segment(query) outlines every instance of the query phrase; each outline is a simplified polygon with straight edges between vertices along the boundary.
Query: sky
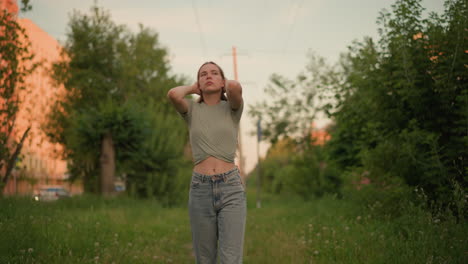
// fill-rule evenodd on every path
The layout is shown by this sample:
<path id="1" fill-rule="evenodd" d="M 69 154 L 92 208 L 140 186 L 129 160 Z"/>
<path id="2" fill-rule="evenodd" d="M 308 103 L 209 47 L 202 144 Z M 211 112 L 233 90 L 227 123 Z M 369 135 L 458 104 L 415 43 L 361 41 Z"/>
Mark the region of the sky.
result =
<path id="1" fill-rule="evenodd" d="M 267 84 L 270 76 L 274 73 L 293 79 L 304 70 L 308 62 L 308 55 L 311 51 L 323 57 L 330 63 L 337 62 L 340 53 L 345 52 L 353 40 L 362 40 L 366 35 L 378 39 L 376 20 L 383 8 L 390 10 L 394 0 L 239 0 L 235 1 L 211 0 L 98 0 L 97 5 L 109 11 L 114 22 L 118 24 L 123 24 L 135 32 L 141 24 L 158 32 L 160 43 L 168 49 L 172 73 L 186 76 L 195 80 L 198 68 L 204 61 L 214 61 L 222 67 L 228 79 L 234 79 L 232 47 L 237 48 L 237 67 L 239 80 L 243 87 L 243 95 L 245 106 L 241 124 L 241 137 L 247 172 L 254 168 L 257 161 L 257 147 L 256 136 L 251 135 L 255 128 L 254 121 L 247 114 L 249 107 L 257 102 L 268 99 L 263 91 Z M 21 18 L 28 18 L 61 43 L 65 42 L 69 16 L 75 10 L 87 14 L 95 0 L 33 0 L 33 10 L 20 15 Z M 443 0 L 423 0 L 422 5 L 427 12 L 434 11 L 439 13 L 443 12 Z M 321 117 L 315 121 L 318 128 L 325 126 L 329 121 Z M 265 155 L 268 145 L 263 142 L 260 146 L 260 155 Z"/>

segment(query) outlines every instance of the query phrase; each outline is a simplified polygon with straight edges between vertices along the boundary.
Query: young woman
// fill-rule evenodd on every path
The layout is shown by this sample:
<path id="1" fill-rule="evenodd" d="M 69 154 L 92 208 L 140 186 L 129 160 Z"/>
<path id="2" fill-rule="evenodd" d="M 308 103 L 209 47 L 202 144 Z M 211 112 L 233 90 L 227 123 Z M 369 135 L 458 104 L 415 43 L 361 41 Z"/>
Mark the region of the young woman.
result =
<path id="1" fill-rule="evenodd" d="M 197 82 L 190 86 L 181 86 L 173 88 L 168 92 L 168 97 L 177 110 L 182 116 L 188 125 L 194 163 L 189 198 L 189 213 L 192 232 L 193 245 L 197 263 L 217 263 L 218 256 L 221 263 L 242 263 L 242 258 L 246 211 L 246 199 L 244 187 L 238 169 L 234 164 L 234 160 L 236 151 L 239 125 L 243 109 L 242 88 L 238 82 L 226 79 L 221 68 L 213 62 L 207 62 L 200 67 L 197 76 Z M 191 94 L 200 94 L 200 99 L 196 102 L 183 98 Z"/>

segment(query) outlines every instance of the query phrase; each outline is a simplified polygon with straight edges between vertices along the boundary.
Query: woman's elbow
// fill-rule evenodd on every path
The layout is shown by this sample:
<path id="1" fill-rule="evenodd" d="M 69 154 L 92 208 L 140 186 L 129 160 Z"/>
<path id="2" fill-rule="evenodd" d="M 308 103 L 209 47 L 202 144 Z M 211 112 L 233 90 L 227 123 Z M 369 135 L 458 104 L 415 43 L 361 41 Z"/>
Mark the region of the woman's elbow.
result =
<path id="1" fill-rule="evenodd" d="M 174 100 L 175 96 L 176 98 L 175 92 L 173 87 L 172 89 L 170 89 L 167 93 L 167 98 L 171 100 L 171 101 Z"/>
<path id="2" fill-rule="evenodd" d="M 230 92 L 234 94 L 240 94 L 241 96 L 242 92 L 242 88 L 241 84 L 237 81 L 233 81 L 233 82 L 229 88 Z"/>

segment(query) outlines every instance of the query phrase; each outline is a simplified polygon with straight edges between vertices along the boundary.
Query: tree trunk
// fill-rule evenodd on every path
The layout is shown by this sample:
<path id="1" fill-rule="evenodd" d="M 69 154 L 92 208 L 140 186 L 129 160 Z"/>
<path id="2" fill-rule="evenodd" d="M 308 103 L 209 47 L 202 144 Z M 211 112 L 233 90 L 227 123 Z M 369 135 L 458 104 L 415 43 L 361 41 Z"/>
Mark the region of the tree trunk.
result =
<path id="1" fill-rule="evenodd" d="M 100 161 L 101 165 L 101 194 L 104 196 L 109 196 L 113 194 L 115 189 L 114 185 L 115 165 L 115 150 L 111 133 L 106 133 L 102 140 L 102 144 Z"/>
<path id="2" fill-rule="evenodd" d="M 32 127 L 28 127 L 24 133 L 12 156 L 9 158 L 6 169 L 5 175 L 2 180 L 1 187 L 0 191 L 1 191 L 0 195 L 3 194 L 3 189 L 6 185 L 7 184 L 12 171 L 15 165 L 16 160 L 21 151 L 25 138 L 26 140 L 27 135 L 31 128 Z"/>

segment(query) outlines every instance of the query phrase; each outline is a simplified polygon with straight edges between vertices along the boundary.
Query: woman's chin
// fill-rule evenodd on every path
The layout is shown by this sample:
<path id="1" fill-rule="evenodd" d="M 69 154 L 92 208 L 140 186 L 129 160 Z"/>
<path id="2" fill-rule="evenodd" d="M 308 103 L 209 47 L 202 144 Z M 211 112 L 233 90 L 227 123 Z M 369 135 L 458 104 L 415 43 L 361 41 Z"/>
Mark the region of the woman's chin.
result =
<path id="1" fill-rule="evenodd" d="M 213 87 L 209 87 L 211 86 L 207 87 L 203 90 L 204 93 L 209 94 L 215 94 L 221 92 L 221 88 Z"/>

